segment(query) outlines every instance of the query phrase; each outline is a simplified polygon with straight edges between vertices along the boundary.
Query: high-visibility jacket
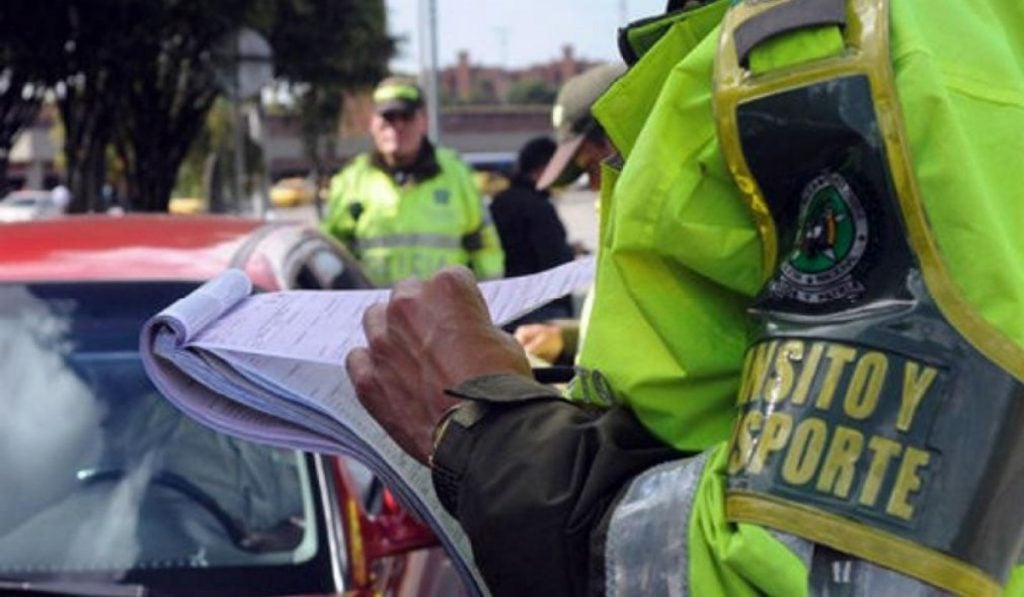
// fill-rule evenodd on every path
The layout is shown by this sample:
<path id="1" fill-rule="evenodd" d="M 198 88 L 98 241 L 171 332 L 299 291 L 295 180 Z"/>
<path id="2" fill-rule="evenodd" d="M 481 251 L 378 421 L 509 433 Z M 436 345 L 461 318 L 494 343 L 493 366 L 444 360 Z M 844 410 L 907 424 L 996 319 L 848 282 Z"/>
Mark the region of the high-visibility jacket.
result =
<path id="1" fill-rule="evenodd" d="M 400 185 L 390 174 L 375 166 L 369 154 L 360 154 L 331 180 L 329 210 L 322 224 L 324 230 L 347 245 L 357 256 L 372 281 L 380 286 L 389 286 L 407 277 L 426 278 L 448 265 L 463 265 L 471 268 L 479 279 L 497 278 L 503 274 L 503 257 L 498 236 L 475 185 L 469 168 L 450 150 L 436 147 L 433 152 L 440 172 L 425 180 L 412 180 Z"/>
<path id="2" fill-rule="evenodd" d="M 725 162 L 717 136 L 712 99 L 712 74 L 722 14 L 732 2 L 725 0 L 690 12 L 643 41 L 645 54 L 593 109 L 625 159 L 621 172 L 610 174 L 602 199 L 599 263 L 590 315 L 579 358 L 580 374 L 570 391 L 575 398 L 591 402 L 626 404 L 656 436 L 686 452 L 705 454 L 680 476 L 691 480 L 688 493 L 680 478 L 661 483 L 661 487 L 682 496 L 668 514 L 684 514 L 683 526 L 674 528 L 685 536 L 683 584 L 694 594 L 805 594 L 810 570 L 795 543 L 758 525 L 731 523 L 725 519 L 726 459 L 724 444 L 733 426 L 742 359 L 753 330 L 745 311 L 771 271 L 764 260 L 765 242 Z M 922 0 L 891 1 L 891 59 L 925 219 L 953 291 L 998 339 L 1004 355 L 1019 355 L 1024 348 L 1024 247 L 1018 229 L 1024 221 L 1024 167 L 1024 39 L 1024 6 L 1015 0 L 991 0 L 943 6 L 941 10 Z M 1005 369 L 1020 381 L 1024 360 L 1003 360 Z M 786 46 L 760 55 L 757 60 L 785 60 Z M 648 532 L 636 540 L 674 554 Z M 817 31 L 796 42 L 800 44 L 829 43 Z M 622 511 L 635 514 L 654 511 L 637 501 Z M 1020 571 L 1012 577 L 1007 591 L 1019 595 Z M 648 557 L 642 567 L 622 570 L 655 570 L 658 566 Z M 629 544 L 619 541 L 620 554 L 629 555 Z M 654 496 L 650 487 L 636 491 L 638 496 Z M 664 523 L 642 528 L 674 530 Z"/>

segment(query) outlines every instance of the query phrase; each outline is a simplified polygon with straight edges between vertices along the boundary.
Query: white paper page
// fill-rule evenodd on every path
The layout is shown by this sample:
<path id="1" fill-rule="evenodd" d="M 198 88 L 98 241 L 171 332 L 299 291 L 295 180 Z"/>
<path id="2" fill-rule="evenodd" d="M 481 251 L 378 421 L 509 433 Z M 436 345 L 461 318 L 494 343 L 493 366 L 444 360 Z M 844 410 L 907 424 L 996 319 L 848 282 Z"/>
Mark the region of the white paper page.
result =
<path id="1" fill-rule="evenodd" d="M 253 286 L 247 275 L 239 269 L 230 269 L 201 286 L 184 298 L 177 301 L 165 309 L 160 315 L 166 323 L 172 327 L 181 341 L 187 340 L 251 294 Z"/>
<path id="2" fill-rule="evenodd" d="M 378 471 L 385 483 L 395 491 L 402 502 L 424 520 L 434 520 L 442 529 L 447 546 L 458 551 L 466 561 L 472 562 L 472 553 L 468 542 L 457 523 L 442 507 L 435 494 L 429 469 L 405 453 L 360 404 L 342 366 L 262 357 L 246 354 L 231 354 L 222 352 L 221 356 L 233 362 L 249 376 L 254 376 L 280 388 L 282 392 L 294 396 L 315 392 L 315 401 L 336 405 L 334 415 L 338 421 L 335 438 L 339 445 L 348 447 L 341 452 L 359 459 L 372 469 Z M 288 413 L 276 410 L 284 419 L 305 420 L 299 409 Z"/>
<path id="3" fill-rule="evenodd" d="M 361 322 L 364 310 L 375 303 L 386 302 L 389 290 L 370 291 L 290 291 L 257 295 L 246 298 L 225 315 L 189 337 L 189 344 L 197 348 L 226 350 L 332 364 L 344 363 L 345 357 L 352 348 L 365 345 Z M 481 283 L 480 289 L 487 303 L 493 321 L 499 326 L 556 298 L 588 286 L 593 278 L 594 259 L 588 258 L 575 261 L 538 274 Z"/>
<path id="4" fill-rule="evenodd" d="M 588 288 L 594 278 L 595 262 L 594 257 L 587 257 L 532 275 L 479 283 L 480 290 L 488 306 L 492 320 L 497 325 L 504 325 L 548 302 L 577 290 Z"/>
<path id="5" fill-rule="evenodd" d="M 262 442 L 321 452 L 334 452 L 358 457 L 377 471 L 418 515 L 439 525 L 445 544 L 472 563 L 468 542 L 460 528 L 436 500 L 428 469 L 405 454 L 358 402 L 343 366 L 345 356 L 354 347 L 366 344 L 361 328 L 362 314 L 370 305 L 388 300 L 389 291 L 293 291 L 245 297 L 250 289 L 243 273 L 235 271 L 222 275 L 158 315 L 144 330 L 142 352 L 147 371 L 168 398 L 193 417 L 219 431 Z M 495 322 L 504 323 L 553 299 L 587 286 L 593 275 L 593 259 L 571 263 L 537 275 L 484 283 L 480 287 Z M 174 362 L 173 367 L 151 354 L 159 338 L 164 358 Z M 475 568 L 467 569 L 483 587 Z M 240 403 L 233 406 L 225 397 Z"/>
<path id="6" fill-rule="evenodd" d="M 155 355 L 170 359 L 177 367 L 161 367 L 149 376 L 168 399 L 192 418 L 213 429 L 250 440 L 287 446 L 298 449 L 323 452 L 334 450 L 334 434 L 329 431 L 318 436 L 306 425 L 301 425 L 274 415 L 261 408 L 254 408 L 255 403 L 279 403 L 281 399 L 266 392 L 224 365 L 211 365 L 208 358 L 175 348 L 176 337 L 164 327 L 158 334 L 153 344 Z M 246 395 L 245 401 L 229 398 L 241 393 Z"/>

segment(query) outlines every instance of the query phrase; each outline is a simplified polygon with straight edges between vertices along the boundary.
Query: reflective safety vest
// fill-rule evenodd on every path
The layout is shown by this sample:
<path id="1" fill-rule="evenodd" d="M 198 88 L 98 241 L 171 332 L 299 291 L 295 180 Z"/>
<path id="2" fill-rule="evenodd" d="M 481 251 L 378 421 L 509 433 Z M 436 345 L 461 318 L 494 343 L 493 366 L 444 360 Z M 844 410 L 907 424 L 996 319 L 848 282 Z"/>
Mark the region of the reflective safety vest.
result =
<path id="1" fill-rule="evenodd" d="M 602 201 L 601 241 L 594 297 L 572 392 L 580 400 L 626 403 L 655 435 L 701 457 L 653 469 L 636 479 L 613 517 L 606 559 L 609 593 L 684 588 L 697 595 L 805 594 L 826 588 L 858 595 L 892 590 L 917 595 L 928 588 L 910 574 L 951 590 L 989 589 L 1007 582 L 1006 593 L 1021 594 L 1019 567 L 1007 581 L 1005 568 L 1017 555 L 1000 536 L 994 544 L 978 538 L 1004 513 L 969 506 L 978 494 L 942 502 L 942 491 L 955 490 L 959 462 L 941 484 L 930 483 L 947 458 L 928 449 L 959 450 L 948 444 L 929 444 L 927 424 L 910 416 L 909 402 L 890 401 L 893 411 L 866 411 L 877 389 L 879 399 L 897 383 L 897 398 L 919 398 L 917 408 L 941 393 L 947 406 L 982 408 L 973 395 L 987 392 L 984 409 L 1018 408 L 1024 363 L 1024 236 L 1017 230 L 1024 221 L 1024 168 L 1019 167 L 1024 141 L 1024 6 L 1015 0 L 984 0 L 935 8 L 922 0 L 892 1 L 889 52 L 897 92 L 884 98 L 899 105 L 918 201 L 900 204 L 887 227 L 872 228 L 892 244 L 904 238 L 909 250 L 867 251 L 851 223 L 885 217 L 880 212 L 840 211 L 843 185 L 825 175 L 806 194 L 819 198 L 790 212 L 771 237 L 767 220 L 777 217 L 767 205 L 751 201 L 756 182 L 728 162 L 715 126 L 729 117 L 713 104 L 713 64 L 720 47 L 722 15 L 730 5 L 761 10 L 790 5 L 809 15 L 820 2 L 727 0 L 639 25 L 625 35 L 640 59 L 594 109 L 626 161 Z M 854 350 L 850 367 L 835 369 L 834 389 L 825 370 L 807 382 L 816 400 L 835 389 L 838 412 L 816 418 L 846 436 L 830 459 L 826 442 L 818 460 L 808 459 L 817 421 L 783 431 L 782 416 L 765 429 L 774 397 L 802 395 L 803 377 L 785 375 L 796 345 L 767 357 L 768 348 L 792 331 L 801 314 L 765 318 L 762 330 L 746 312 L 765 291 L 810 302 L 849 298 L 864 281 L 848 277 L 852 269 L 802 258 L 790 249 L 798 236 L 821 250 L 825 260 L 853 255 L 875 260 L 866 271 L 904 272 L 902 289 L 917 301 L 892 331 L 908 334 L 907 344 L 875 344 L 845 331 L 839 347 Z M 800 523 L 874 517 L 873 506 L 891 519 L 893 534 L 938 553 L 899 573 L 861 558 L 874 556 L 848 541 L 833 552 Z M 763 22 L 738 35 L 758 41 L 744 51 L 744 64 L 757 75 L 804 60 L 827 59 L 857 27 L 840 28 L 824 23 L 766 41 L 755 39 L 771 25 Z M 803 517 L 790 509 L 789 534 L 770 530 L 774 522 L 729 497 L 759 492 L 777 500 L 793 498 L 792 488 L 766 489 L 771 483 L 798 482 L 809 473 L 811 492 L 820 483 L 834 493 L 821 500 L 852 500 L 850 511 Z M 941 545 L 914 515 L 924 503 L 967 514 L 962 543 Z M 1012 449 L 1014 409 L 1000 428 L 975 425 L 961 431 L 974 442 Z M 995 495 L 1014 482 L 1012 459 L 1003 472 L 995 459 L 982 467 Z M 862 449 L 855 454 L 857 430 L 842 421 L 882 417 L 894 432 L 862 433 Z M 744 352 L 755 344 L 748 366 L 763 383 L 748 382 L 740 419 L 736 406 Z M 804 140 L 793 137 L 777 141 L 762 152 L 785 163 Z M 911 345 L 929 334 L 949 352 L 940 360 Z M 811 340 L 838 339 L 820 329 L 809 333 L 802 358 L 829 351 Z M 934 576 L 929 566 L 945 558 L 967 564 L 953 566 Z M 843 123 L 861 120 L 864 110 L 839 111 Z M 881 359 L 898 381 L 880 377 Z M 887 144 L 897 121 L 880 128 Z M 844 14 L 860 11 L 861 2 L 842 5 Z M 963 478 L 977 491 L 978 470 Z M 884 472 L 877 455 L 894 453 Z M 734 427 L 746 421 L 733 443 L 726 443 Z M 788 455 L 799 437 L 806 452 Z M 758 409 L 764 417 L 759 426 L 748 414 Z M 769 115 L 745 126 L 768 126 Z M 852 529 L 830 526 L 833 536 Z M 920 434 L 900 443 L 899 433 Z M 901 551 L 908 560 L 923 552 Z M 821 315 L 811 304 L 804 313 Z M 950 391 L 968 392 L 949 400 Z"/>
<path id="2" fill-rule="evenodd" d="M 757 340 L 748 352 L 738 399 L 740 413 L 729 449 L 726 518 L 780 529 L 960 594 L 997 595 L 1018 558 L 1024 536 L 1024 477 L 1024 346 L 1012 343 L 957 287 L 925 216 L 917 174 L 933 166 L 920 157 L 912 163 L 899 99 L 910 109 L 919 96 L 910 90 L 898 99 L 890 55 L 889 0 L 817 0 L 801 14 L 787 11 L 787 6 L 735 6 L 723 24 L 715 72 L 715 102 L 720 145 L 758 225 L 772 273 L 752 307 L 762 326 Z M 805 42 L 755 59 L 756 48 L 778 31 L 804 30 Z M 948 199 L 967 204 L 986 201 L 983 191 Z M 978 161 L 999 160 L 999 149 L 972 153 Z M 995 48 L 983 62 L 1000 65 L 1001 53 Z M 1014 129 L 1024 133 L 1024 111 L 1020 111 Z M 844 29 L 817 30 L 825 19 Z"/>
<path id="3" fill-rule="evenodd" d="M 389 174 L 373 165 L 369 154 L 361 154 L 331 180 L 329 212 L 321 225 L 324 230 L 347 245 L 359 259 L 371 280 L 381 286 L 389 286 L 398 281 L 409 277 L 426 278 L 448 265 L 463 265 L 471 268 L 480 280 L 501 277 L 503 273 L 503 256 L 496 231 L 477 191 L 469 168 L 450 150 L 437 148 L 434 155 L 441 172 L 431 178 L 399 185 Z"/>

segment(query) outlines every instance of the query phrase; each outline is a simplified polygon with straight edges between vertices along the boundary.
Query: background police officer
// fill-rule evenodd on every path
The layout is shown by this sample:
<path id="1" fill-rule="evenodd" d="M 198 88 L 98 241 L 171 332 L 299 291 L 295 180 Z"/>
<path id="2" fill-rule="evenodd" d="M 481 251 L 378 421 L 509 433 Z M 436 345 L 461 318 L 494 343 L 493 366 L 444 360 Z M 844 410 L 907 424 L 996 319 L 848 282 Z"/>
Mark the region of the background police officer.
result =
<path id="1" fill-rule="evenodd" d="M 348 246 L 363 264 L 369 277 L 378 285 L 389 286 L 400 279 L 428 277 L 447 265 L 463 265 L 471 268 L 478 278 L 497 278 L 503 274 L 503 258 L 497 234 L 474 184 L 470 169 L 452 151 L 434 146 L 426 136 L 427 126 L 422 89 L 413 82 L 394 76 L 381 82 L 373 93 L 374 112 L 369 126 L 375 150 L 357 156 L 331 180 L 329 209 L 322 228 Z"/>

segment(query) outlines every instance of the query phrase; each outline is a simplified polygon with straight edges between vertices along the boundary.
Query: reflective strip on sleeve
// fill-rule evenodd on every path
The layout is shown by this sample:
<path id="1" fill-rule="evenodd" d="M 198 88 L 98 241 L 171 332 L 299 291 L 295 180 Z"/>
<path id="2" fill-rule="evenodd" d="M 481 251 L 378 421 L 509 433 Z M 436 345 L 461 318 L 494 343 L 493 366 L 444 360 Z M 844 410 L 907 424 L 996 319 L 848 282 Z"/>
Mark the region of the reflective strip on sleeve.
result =
<path id="1" fill-rule="evenodd" d="M 847 597 L 874 597 L 879 595 L 905 597 L 941 597 L 950 594 L 916 579 L 861 559 L 835 551 L 823 546 L 811 544 L 813 548 L 813 560 L 807 594 L 816 596 L 835 595 L 843 595 Z"/>
<path id="2" fill-rule="evenodd" d="M 634 480 L 613 513 L 607 533 L 605 552 L 606 595 L 613 597 L 660 595 L 690 596 L 689 575 L 689 526 L 694 498 L 704 471 L 709 451 L 697 456 L 665 463 L 645 472 Z M 810 569 L 816 546 L 811 542 L 787 533 L 768 531 Z"/>
<path id="3" fill-rule="evenodd" d="M 606 596 L 688 595 L 688 529 L 693 500 L 707 460 L 706 452 L 695 457 L 669 462 L 648 470 L 634 480 L 613 513 L 608 529 L 605 552 Z"/>
<path id="4" fill-rule="evenodd" d="M 383 248 L 424 247 L 443 249 L 462 249 L 462 239 L 458 237 L 453 237 L 437 234 L 396 234 L 359 239 L 359 248 L 362 250 Z"/>

